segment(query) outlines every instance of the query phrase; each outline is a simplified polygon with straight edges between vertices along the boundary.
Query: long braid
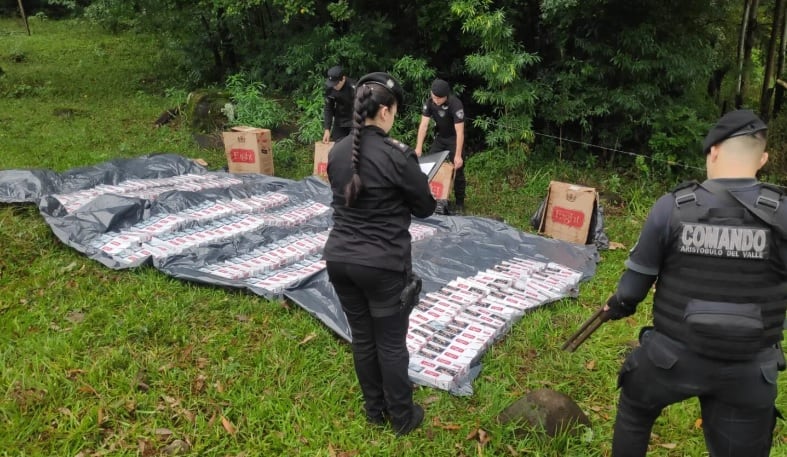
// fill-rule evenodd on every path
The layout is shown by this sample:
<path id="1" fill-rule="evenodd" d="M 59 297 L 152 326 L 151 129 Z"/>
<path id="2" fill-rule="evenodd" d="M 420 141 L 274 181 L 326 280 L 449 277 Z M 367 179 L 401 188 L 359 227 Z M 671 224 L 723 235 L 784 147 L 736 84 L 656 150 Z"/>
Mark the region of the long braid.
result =
<path id="1" fill-rule="evenodd" d="M 356 90 L 356 96 L 354 102 L 353 125 L 351 134 L 352 136 L 352 168 L 353 174 L 351 179 L 345 187 L 345 206 L 352 206 L 361 190 L 363 185 L 359 172 L 360 154 L 360 131 L 368 114 L 368 101 L 372 96 L 373 92 L 371 87 L 367 85 L 360 85 Z"/>

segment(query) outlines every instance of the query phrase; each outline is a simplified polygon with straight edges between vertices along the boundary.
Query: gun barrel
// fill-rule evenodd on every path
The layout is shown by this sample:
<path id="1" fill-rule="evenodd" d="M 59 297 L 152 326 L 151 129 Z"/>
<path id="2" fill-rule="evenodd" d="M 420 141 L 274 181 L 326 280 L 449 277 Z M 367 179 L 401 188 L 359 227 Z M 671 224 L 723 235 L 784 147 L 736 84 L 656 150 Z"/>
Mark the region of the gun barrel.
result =
<path id="1" fill-rule="evenodd" d="M 562 349 L 572 353 L 609 318 L 605 312 L 603 307 L 601 307 L 588 319 L 581 326 L 563 345 Z"/>

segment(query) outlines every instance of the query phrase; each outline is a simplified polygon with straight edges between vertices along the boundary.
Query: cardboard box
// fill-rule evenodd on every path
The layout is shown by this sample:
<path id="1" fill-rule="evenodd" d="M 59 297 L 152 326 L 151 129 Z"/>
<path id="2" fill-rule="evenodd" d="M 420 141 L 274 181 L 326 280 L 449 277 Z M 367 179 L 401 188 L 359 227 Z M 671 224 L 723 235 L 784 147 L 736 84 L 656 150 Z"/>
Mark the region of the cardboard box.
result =
<path id="1" fill-rule="evenodd" d="M 433 197 L 437 200 L 447 200 L 450 198 L 454 177 L 454 167 L 452 163 L 448 162 L 443 162 L 437 172 L 429 183 Z"/>
<path id="2" fill-rule="evenodd" d="M 541 215 L 541 222 L 538 233 L 554 238 L 579 244 L 587 244 L 591 236 L 591 224 L 598 202 L 598 192 L 593 188 L 567 183 L 552 181 L 550 184 L 544 207 L 544 211 Z"/>
<path id="3" fill-rule="evenodd" d="M 323 143 L 319 141 L 315 143 L 314 160 L 313 175 L 318 176 L 327 182 L 329 181 L 327 173 L 328 155 L 335 142 Z"/>
<path id="4" fill-rule="evenodd" d="M 222 133 L 223 140 L 229 173 L 259 173 L 274 176 L 274 164 L 270 129 L 242 126 L 231 127 L 231 131 Z"/>

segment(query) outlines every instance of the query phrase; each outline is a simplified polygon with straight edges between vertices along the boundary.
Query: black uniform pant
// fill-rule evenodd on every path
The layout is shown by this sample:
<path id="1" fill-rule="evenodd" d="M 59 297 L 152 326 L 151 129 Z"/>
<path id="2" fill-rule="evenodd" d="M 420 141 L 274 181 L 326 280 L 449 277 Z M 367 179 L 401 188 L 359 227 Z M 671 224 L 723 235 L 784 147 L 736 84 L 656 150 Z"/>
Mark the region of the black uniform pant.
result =
<path id="1" fill-rule="evenodd" d="M 327 268 L 329 278 L 337 294 L 351 329 L 354 365 L 363 395 L 367 417 L 372 420 L 380 419 L 385 412 L 396 429 L 408 423 L 413 413 L 412 384 L 408 375 L 409 355 L 406 345 L 409 317 L 409 310 L 403 311 L 400 306 L 400 297 L 405 284 L 405 273 L 339 262 L 328 261 Z"/>
<path id="2" fill-rule="evenodd" d="M 456 170 L 453 185 L 455 201 L 456 205 L 460 206 L 464 206 L 466 188 L 465 165 Z M 436 136 L 430 148 L 430 153 L 449 150 L 450 152 L 448 157 L 452 164 L 454 162 L 456 147 L 456 137 L 446 137 Z M 462 156 L 464 162 L 465 156 L 464 149 L 463 148 Z"/>
<path id="3" fill-rule="evenodd" d="M 652 427 L 664 407 L 697 396 L 700 402 L 704 437 L 711 457 L 767 457 L 770 451 L 776 416 L 775 401 L 777 393 L 777 362 L 784 357 L 779 347 L 766 348 L 750 361 L 737 362 L 723 361 L 706 358 L 690 350 L 682 343 L 654 330 L 649 330 L 641 337 L 640 346 L 628 356 L 621 369 L 618 381 L 621 391 L 614 431 L 612 453 L 614 457 L 645 456 Z"/>
<path id="4" fill-rule="evenodd" d="M 350 134 L 351 130 L 351 127 L 346 127 L 334 126 L 331 131 L 331 141 L 337 142 L 341 139 Z"/>

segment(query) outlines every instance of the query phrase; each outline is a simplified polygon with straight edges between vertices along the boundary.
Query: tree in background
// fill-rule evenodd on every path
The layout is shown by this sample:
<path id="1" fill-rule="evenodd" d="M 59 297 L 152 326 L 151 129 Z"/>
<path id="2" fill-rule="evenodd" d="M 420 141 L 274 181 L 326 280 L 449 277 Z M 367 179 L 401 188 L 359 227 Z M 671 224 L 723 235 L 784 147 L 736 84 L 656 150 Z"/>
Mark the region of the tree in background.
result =
<path id="1" fill-rule="evenodd" d="M 785 0 L 642 0 L 448 0 L 420 1 L 302 0 L 48 0 L 52 4 L 65 5 L 112 30 L 131 28 L 158 34 L 167 66 L 186 89 L 217 82 L 242 72 L 291 102 L 289 107 L 312 117 L 313 105 L 320 104 L 319 85 L 326 69 L 340 63 L 354 76 L 377 70 L 396 71 L 404 80 L 409 103 L 417 106 L 425 95 L 426 75 L 446 78 L 460 93 L 487 148 L 520 150 L 523 143 L 537 150 L 623 160 L 614 150 L 659 157 L 667 163 L 696 150 L 706 129 L 721 112 L 736 105 L 765 106 L 773 92 L 773 81 L 783 76 L 784 20 L 777 20 Z M 311 129 L 300 129 L 305 141 Z"/>
<path id="2" fill-rule="evenodd" d="M 474 125 L 483 129 L 486 134 L 487 143 L 491 146 L 515 148 L 524 142 L 531 142 L 533 138 L 532 125 L 537 97 L 537 85 L 526 78 L 524 70 L 540 61 L 539 57 L 526 51 L 522 45 L 514 40 L 514 27 L 508 22 L 505 11 L 501 8 L 491 9 L 492 4 L 491 0 L 457 0 L 451 6 L 452 13 L 461 19 L 463 32 L 473 37 L 477 43 L 477 50 L 467 55 L 465 61 L 468 72 L 479 77 L 484 84 L 473 90 L 472 95 L 475 101 L 490 108 L 486 114 L 477 116 L 474 121 Z"/>

